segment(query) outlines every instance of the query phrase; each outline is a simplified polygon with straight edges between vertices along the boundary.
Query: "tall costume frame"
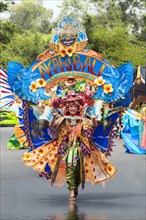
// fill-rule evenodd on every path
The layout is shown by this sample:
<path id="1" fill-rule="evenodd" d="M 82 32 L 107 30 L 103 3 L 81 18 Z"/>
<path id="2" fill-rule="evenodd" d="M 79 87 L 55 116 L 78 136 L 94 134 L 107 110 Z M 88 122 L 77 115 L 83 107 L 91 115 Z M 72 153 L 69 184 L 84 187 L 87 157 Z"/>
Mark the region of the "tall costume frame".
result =
<path id="1" fill-rule="evenodd" d="M 53 36 L 49 44 L 49 49 L 39 56 L 29 67 L 25 68 L 20 63 L 12 62 L 8 62 L 8 79 L 9 83 L 15 92 L 24 102 L 24 127 L 29 147 L 29 151 L 25 153 L 22 159 L 25 165 L 29 166 L 40 172 L 45 172 L 49 174 L 51 183 L 60 186 L 67 182 L 70 193 L 70 200 L 74 201 L 78 193 L 78 187 L 81 183 L 83 189 L 87 180 L 93 184 L 97 184 L 109 179 L 116 174 L 117 170 L 107 159 L 112 150 L 112 128 L 121 111 L 122 107 L 110 108 L 111 104 L 123 97 L 125 97 L 132 85 L 133 77 L 133 65 L 130 63 L 126 63 L 116 68 L 112 65 L 100 54 L 94 51 L 85 48 L 88 40 L 86 35 L 78 20 L 68 16 L 59 22 L 58 26 L 53 31 Z"/>

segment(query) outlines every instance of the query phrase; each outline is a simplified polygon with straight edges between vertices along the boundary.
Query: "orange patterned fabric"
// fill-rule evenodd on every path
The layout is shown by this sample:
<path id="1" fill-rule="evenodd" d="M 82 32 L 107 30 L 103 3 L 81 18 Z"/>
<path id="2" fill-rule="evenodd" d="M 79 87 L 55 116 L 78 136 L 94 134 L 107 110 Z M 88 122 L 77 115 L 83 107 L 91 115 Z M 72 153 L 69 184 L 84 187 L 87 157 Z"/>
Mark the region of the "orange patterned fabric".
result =
<path id="1" fill-rule="evenodd" d="M 14 128 L 15 137 L 16 137 L 21 144 L 22 144 L 27 141 L 26 138 L 25 134 L 24 136 L 24 131 L 19 127 L 17 127 L 17 124 Z M 29 143 L 24 144 L 27 146 L 28 144 Z"/>
<path id="2" fill-rule="evenodd" d="M 85 178 L 85 182 L 89 181 L 92 184 L 97 184 L 103 181 L 111 178 L 117 171 L 115 167 L 109 162 L 104 154 L 98 149 L 97 149 L 90 143 L 91 154 L 90 156 L 85 154 L 84 157 Z M 34 150 L 29 153 L 24 154 L 23 159 L 22 157 L 24 164 L 31 167 L 34 169 L 40 171 L 38 172 L 43 172 L 47 163 L 48 163 L 53 173 L 58 157 L 58 141 L 54 141 L 54 142 L 46 144 L 37 149 Z M 62 155 L 58 170 L 56 179 L 54 184 L 58 186 L 61 186 L 66 183 L 66 164 L 64 160 L 63 161 L 64 157 Z"/>

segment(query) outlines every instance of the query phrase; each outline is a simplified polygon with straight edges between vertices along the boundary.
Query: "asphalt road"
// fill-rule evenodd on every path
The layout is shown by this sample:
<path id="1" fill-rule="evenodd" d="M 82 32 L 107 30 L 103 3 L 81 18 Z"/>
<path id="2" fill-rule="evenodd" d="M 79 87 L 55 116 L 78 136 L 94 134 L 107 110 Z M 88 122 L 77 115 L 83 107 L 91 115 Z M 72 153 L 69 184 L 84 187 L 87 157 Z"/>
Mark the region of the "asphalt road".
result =
<path id="1" fill-rule="evenodd" d="M 100 184 L 93 186 L 87 184 L 85 190 L 79 189 L 79 194 L 76 205 L 69 205 L 68 200 L 68 194 L 67 185 L 61 188 L 58 188 L 54 186 L 51 187 L 49 181 L 43 177 L 39 177 L 37 172 L 23 164 L 21 158 L 25 150 L 7 150 L 6 145 L 7 141 L 13 133 L 13 128 L 6 128 L 2 127 L 0 131 L 1 142 L 0 146 L 1 158 L 1 171 L 0 175 L 1 179 L 1 220 L 142 220 L 146 219 L 146 196 L 145 198 L 146 190 L 146 175 L 145 171 L 146 159 L 144 155 L 140 155 L 126 154 L 124 149 L 122 140 L 115 140 L 116 145 L 110 160 L 119 171 L 113 178 L 105 183 L 105 188 Z"/>

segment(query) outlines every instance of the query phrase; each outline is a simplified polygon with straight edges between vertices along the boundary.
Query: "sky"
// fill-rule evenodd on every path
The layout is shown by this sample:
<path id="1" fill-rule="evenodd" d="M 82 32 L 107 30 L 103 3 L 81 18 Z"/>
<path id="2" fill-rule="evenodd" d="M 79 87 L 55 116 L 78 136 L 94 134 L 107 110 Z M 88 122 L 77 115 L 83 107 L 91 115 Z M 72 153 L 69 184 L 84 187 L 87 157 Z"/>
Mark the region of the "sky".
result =
<path id="1" fill-rule="evenodd" d="M 54 13 L 54 18 L 57 17 L 58 13 L 59 15 L 59 11 L 60 9 L 56 6 L 58 5 L 62 5 L 60 4 L 64 1 L 62 0 L 43 0 L 43 4 L 45 8 L 46 7 L 48 9 L 52 9 Z"/>

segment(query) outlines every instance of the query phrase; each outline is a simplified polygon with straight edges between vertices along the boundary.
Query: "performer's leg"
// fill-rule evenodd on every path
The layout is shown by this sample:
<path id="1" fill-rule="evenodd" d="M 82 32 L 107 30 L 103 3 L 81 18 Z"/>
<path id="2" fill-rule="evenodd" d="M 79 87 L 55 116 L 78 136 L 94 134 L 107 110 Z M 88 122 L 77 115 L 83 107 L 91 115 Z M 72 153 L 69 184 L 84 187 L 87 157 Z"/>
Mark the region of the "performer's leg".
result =
<path id="1" fill-rule="evenodd" d="M 75 197 L 79 196 L 78 195 L 78 186 L 79 186 L 81 182 L 80 169 L 80 162 L 79 159 L 75 168 L 75 184 L 76 186 L 74 190 L 75 194 Z"/>
<path id="2" fill-rule="evenodd" d="M 70 191 L 70 197 L 69 197 L 71 201 L 75 200 L 75 196 L 74 191 L 76 187 L 75 182 L 75 168 L 72 164 L 71 166 L 68 166 L 66 170 L 66 176 L 67 180 L 68 188 Z"/>
<path id="3" fill-rule="evenodd" d="M 75 181 L 75 168 L 72 164 L 71 166 L 68 166 L 66 170 L 66 175 L 68 187 L 69 190 L 73 189 L 74 190 L 76 186 Z"/>

